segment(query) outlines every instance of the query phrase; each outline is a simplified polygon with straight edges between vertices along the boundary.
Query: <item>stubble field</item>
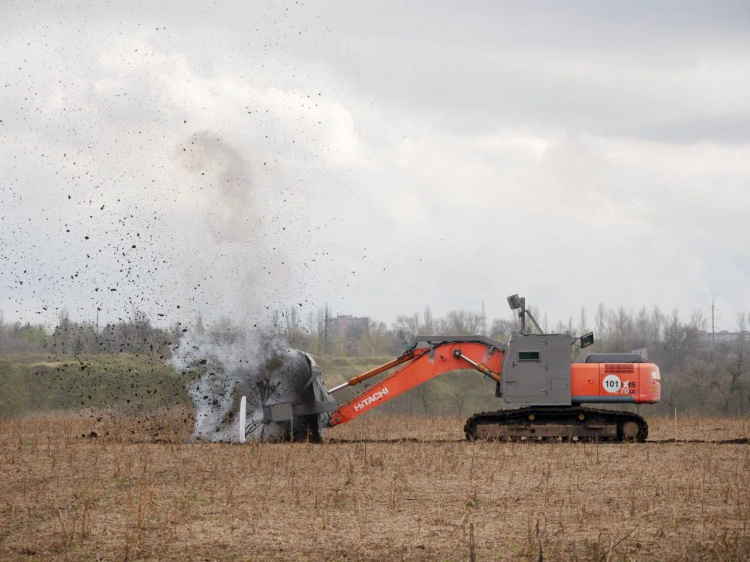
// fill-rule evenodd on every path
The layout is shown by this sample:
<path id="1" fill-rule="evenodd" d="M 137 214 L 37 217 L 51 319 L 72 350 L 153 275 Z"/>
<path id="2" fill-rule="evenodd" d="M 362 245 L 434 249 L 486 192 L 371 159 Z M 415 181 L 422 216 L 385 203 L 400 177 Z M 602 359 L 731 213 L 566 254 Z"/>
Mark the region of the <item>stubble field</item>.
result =
<path id="1" fill-rule="evenodd" d="M 469 443 L 462 439 L 463 418 L 366 417 L 330 432 L 324 444 L 187 444 L 191 426 L 178 411 L 148 418 L 53 415 L 0 421 L 0 560 L 235 560 L 239 559 L 398 560 L 744 560 L 750 556 L 750 422 L 746 419 L 679 419 L 676 429 L 672 419 L 652 419 L 649 444 L 543 443 Z"/>

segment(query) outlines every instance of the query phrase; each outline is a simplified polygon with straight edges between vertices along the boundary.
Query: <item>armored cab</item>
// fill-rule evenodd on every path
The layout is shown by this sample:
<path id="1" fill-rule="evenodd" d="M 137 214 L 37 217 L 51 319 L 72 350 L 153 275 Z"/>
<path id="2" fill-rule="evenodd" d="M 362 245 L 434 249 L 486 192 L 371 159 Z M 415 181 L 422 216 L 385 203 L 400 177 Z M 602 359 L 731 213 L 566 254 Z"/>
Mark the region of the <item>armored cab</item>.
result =
<path id="1" fill-rule="evenodd" d="M 571 406 L 571 337 L 567 334 L 532 334 L 514 333 L 508 343 L 503 365 L 503 375 L 502 382 L 498 384 L 498 391 L 508 404 L 527 405 L 539 405 Z"/>

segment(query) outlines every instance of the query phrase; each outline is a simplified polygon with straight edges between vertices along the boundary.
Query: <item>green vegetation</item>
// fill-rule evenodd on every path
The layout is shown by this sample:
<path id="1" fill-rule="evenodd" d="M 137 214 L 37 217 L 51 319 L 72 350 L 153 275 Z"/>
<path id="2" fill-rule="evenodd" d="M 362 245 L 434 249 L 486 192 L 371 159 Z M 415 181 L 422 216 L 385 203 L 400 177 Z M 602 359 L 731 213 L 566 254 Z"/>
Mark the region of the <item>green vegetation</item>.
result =
<path id="1" fill-rule="evenodd" d="M 53 330 L 37 325 L 4 322 L 0 312 L 0 416 L 14 416 L 25 412 L 109 407 L 131 411 L 141 411 L 180 404 L 191 405 L 186 389 L 192 380 L 191 374 L 177 373 L 168 365 L 172 350 L 187 329 L 177 324 L 170 329 L 153 327 L 146 316 L 135 310 L 131 319 L 99 328 L 90 322 L 72 322 L 64 312 Z M 649 360 L 660 366 L 663 388 L 662 403 L 646 408 L 649 415 L 681 413 L 707 415 L 746 415 L 750 410 L 750 341 L 745 314 L 738 315 L 736 331 L 718 334 L 715 340 L 706 330 L 707 322 L 698 311 L 685 321 L 675 312 L 666 315 L 657 307 L 635 311 L 608 309 L 600 304 L 591 323 L 582 309 L 579 320 L 549 326 L 543 313 L 533 311 L 546 332 L 569 332 L 574 336 L 594 329 L 597 344 L 584 350 L 573 347 L 573 360 L 581 361 L 588 352 L 645 351 Z M 294 308 L 274 318 L 270 334 L 314 355 L 330 387 L 383 363 L 403 352 L 415 336 L 422 334 L 487 334 L 501 341 L 519 329 L 518 318 L 487 320 L 477 313 L 454 310 L 441 319 L 433 317 L 429 309 L 409 316 L 399 316 L 391 327 L 368 318 L 339 317 L 333 320 L 325 308 L 303 322 Z M 462 415 L 499 408 L 502 402 L 494 396 L 495 385 L 471 370 L 443 375 L 384 405 L 378 412 L 403 414 Z M 241 329 L 224 320 L 204 329 L 199 318 L 190 329 L 198 333 L 205 331 L 217 345 L 230 340 Z M 343 389 L 336 397 L 343 402 L 355 395 L 352 389 Z"/>
<path id="2" fill-rule="evenodd" d="M 87 409 L 109 409 L 137 413 L 178 405 L 192 405 L 186 388 L 192 380 L 191 376 L 178 373 L 153 356 L 129 354 L 95 354 L 62 358 L 29 352 L 0 355 L 0 417 L 11 417 L 26 413 Z M 383 413 L 444 415 L 449 414 L 468 415 L 474 412 L 499 407 L 499 401 L 494 396 L 494 384 L 474 371 L 469 370 L 447 374 L 425 384 L 389 402 L 379 410 Z M 330 387 L 387 361 L 390 357 L 337 357 L 323 356 L 315 359 L 325 374 L 326 382 Z M 353 389 L 345 389 L 336 396 L 343 402 L 365 389 L 364 385 Z"/>
<path id="3" fill-rule="evenodd" d="M 186 379 L 154 356 L 129 354 L 96 354 L 62 358 L 36 353 L 17 353 L 0 356 L 0 416 L 7 417 L 24 413 L 89 408 L 99 409 L 112 408 L 127 412 L 148 411 L 155 408 L 180 404 L 191 404 L 186 389 Z"/>

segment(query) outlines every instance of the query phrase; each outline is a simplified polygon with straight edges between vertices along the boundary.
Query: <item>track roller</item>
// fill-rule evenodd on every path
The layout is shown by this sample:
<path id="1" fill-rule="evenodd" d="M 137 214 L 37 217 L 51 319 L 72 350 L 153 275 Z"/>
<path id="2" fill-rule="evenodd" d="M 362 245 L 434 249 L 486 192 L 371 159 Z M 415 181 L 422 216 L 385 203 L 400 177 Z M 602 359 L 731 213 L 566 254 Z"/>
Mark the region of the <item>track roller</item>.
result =
<path id="1" fill-rule="evenodd" d="M 537 440 L 560 439 L 566 441 L 621 441 L 644 442 L 648 435 L 648 427 L 646 421 L 640 416 L 632 412 L 603 410 L 579 407 L 531 407 L 514 410 L 506 410 L 476 414 L 467 420 L 464 429 L 467 440 Z"/>

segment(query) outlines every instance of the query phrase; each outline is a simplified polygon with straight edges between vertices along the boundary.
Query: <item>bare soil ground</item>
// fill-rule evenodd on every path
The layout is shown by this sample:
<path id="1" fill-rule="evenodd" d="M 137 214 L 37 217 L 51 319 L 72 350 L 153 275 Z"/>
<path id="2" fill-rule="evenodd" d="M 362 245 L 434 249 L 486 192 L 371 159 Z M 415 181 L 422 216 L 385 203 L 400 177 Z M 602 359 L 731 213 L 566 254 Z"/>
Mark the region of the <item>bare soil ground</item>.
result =
<path id="1" fill-rule="evenodd" d="M 146 418 L 107 416 L 50 416 L 0 421 L 0 560 L 272 560 L 380 560 L 384 559 L 449 560 L 747 560 L 750 555 L 750 423 L 748 419 L 680 419 L 676 430 L 672 419 L 650 419 L 650 444 L 542 443 L 470 443 L 462 440 L 463 418 L 367 417 L 329 432 L 329 441 L 322 444 L 187 444 L 191 426 L 188 416 L 174 411 Z"/>

